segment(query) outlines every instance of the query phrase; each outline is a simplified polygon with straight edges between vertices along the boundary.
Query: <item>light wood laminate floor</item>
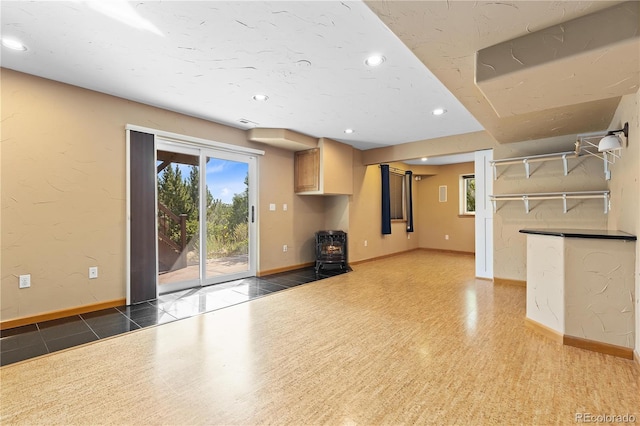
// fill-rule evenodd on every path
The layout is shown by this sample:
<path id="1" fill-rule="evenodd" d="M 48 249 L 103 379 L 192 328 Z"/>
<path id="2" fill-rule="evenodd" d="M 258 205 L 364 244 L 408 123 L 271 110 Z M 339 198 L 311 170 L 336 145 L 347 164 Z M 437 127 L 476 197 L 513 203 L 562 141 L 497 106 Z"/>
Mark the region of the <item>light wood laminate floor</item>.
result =
<path id="1" fill-rule="evenodd" d="M 634 415 L 640 423 L 640 369 L 634 362 L 554 343 L 525 328 L 525 288 L 502 286 L 474 278 L 473 256 L 416 251 L 386 259 L 357 265 L 352 273 L 296 287 L 226 309 L 142 330 L 1 368 L 1 424 L 310 424 L 351 425 L 402 424 L 575 424 L 576 412 L 597 415 Z"/>

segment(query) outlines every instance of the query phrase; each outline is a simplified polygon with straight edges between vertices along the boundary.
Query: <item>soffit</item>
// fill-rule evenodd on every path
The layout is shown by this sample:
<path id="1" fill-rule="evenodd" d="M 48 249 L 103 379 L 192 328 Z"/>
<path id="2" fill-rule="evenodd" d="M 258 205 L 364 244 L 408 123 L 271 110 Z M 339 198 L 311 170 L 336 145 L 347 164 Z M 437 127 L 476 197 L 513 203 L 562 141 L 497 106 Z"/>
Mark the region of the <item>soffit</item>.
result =
<path id="1" fill-rule="evenodd" d="M 507 86 L 502 86 L 501 108 L 510 107 L 518 114 L 498 115 L 489 101 L 475 83 L 475 56 L 478 51 L 613 6 L 622 2 L 564 2 L 528 1 L 506 2 L 389 2 L 367 1 L 368 5 L 381 19 L 414 53 L 474 116 L 497 141 L 502 143 L 538 139 L 561 135 L 606 129 L 609 125 L 619 101 L 619 95 L 603 99 L 589 99 L 581 96 L 575 87 L 560 84 L 554 87 L 553 102 L 531 106 L 531 98 L 544 96 L 544 91 L 551 88 L 533 86 L 516 96 L 503 94 Z M 590 84 L 599 87 L 611 84 L 603 73 L 599 76 L 590 76 Z M 565 63 L 567 69 L 581 67 L 585 64 L 573 57 Z M 640 66 L 632 57 L 631 66 L 637 71 Z M 500 89 L 492 87 L 492 93 L 499 93 Z M 624 89 L 637 91 L 637 86 Z M 608 60 L 616 61 L 617 57 Z"/>
<path id="2" fill-rule="evenodd" d="M 307 150 L 308 149 L 315 148 L 318 144 L 318 139 L 300 133 L 285 129 L 259 128 L 249 129 L 248 135 L 248 139 L 255 142 L 259 142 L 285 149 L 293 151 Z"/>

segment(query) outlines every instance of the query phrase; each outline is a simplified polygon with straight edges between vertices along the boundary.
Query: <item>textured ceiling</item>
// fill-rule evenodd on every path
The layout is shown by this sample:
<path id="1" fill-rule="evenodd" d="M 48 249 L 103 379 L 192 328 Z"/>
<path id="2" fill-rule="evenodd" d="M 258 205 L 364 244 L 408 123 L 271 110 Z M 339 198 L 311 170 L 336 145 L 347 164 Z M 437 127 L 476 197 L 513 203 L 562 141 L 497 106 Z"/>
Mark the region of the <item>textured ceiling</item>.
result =
<path id="1" fill-rule="evenodd" d="M 489 87 L 484 94 L 475 83 L 475 62 L 476 52 L 504 42 L 513 47 L 509 41 L 616 5 L 622 2 L 590 1 L 476 1 L 404 1 L 392 2 L 366 1 L 381 19 L 451 91 L 498 142 L 513 142 L 606 129 L 619 102 L 619 95 L 637 92 L 640 67 L 637 26 L 637 13 L 631 21 L 619 20 L 617 26 L 632 25 L 635 19 L 634 40 L 628 57 L 612 52 L 604 59 L 601 54 L 585 59 L 575 55 L 567 55 L 560 67 L 555 60 L 549 62 L 556 70 L 545 69 L 539 64 L 529 67 L 527 76 Z M 608 71 L 619 66 L 625 61 L 633 79 L 621 92 L 611 94 L 599 89 L 611 84 Z M 587 85 L 562 84 L 561 78 L 572 79 L 572 74 L 598 64 L 600 72 L 591 72 Z M 583 39 L 585 49 L 590 40 L 606 39 L 611 26 L 599 25 L 596 18 L 589 38 Z M 582 96 L 599 90 L 606 94 L 595 96 Z M 492 105 L 492 100 L 503 113 L 501 118 Z M 541 101 L 534 105 L 532 100 L 537 98 Z M 549 102 L 545 102 L 545 98 L 554 98 Z M 517 55 L 511 59 L 520 60 Z M 527 63 L 520 63 L 524 69 Z"/>
<path id="2" fill-rule="evenodd" d="M 20 71 L 245 129 L 256 127 L 288 129 L 318 138 L 327 137 L 346 142 L 363 149 L 477 131 L 483 128 L 473 117 L 364 3 L 358 1 L 270 2 L 167 1 L 134 2 L 110 1 L 68 2 L 0 2 L 3 35 L 21 39 L 29 48 L 25 53 L 2 49 L 2 66 Z M 387 60 L 377 68 L 366 67 L 363 60 L 372 53 L 382 53 Z M 269 96 L 267 102 L 256 102 L 251 97 L 259 92 Z M 448 109 L 447 114 L 435 118 L 431 112 L 438 107 Z M 141 28 L 134 28 L 126 22 L 141 20 Z M 346 128 L 355 129 L 349 136 L 343 132 Z"/>

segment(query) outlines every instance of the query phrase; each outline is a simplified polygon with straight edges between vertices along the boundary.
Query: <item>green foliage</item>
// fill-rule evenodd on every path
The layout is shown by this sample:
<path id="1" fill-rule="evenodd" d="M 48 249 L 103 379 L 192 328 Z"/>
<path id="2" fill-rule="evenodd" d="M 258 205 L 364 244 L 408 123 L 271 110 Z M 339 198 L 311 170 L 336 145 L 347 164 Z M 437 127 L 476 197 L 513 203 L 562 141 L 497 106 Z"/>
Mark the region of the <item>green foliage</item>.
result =
<path id="1" fill-rule="evenodd" d="M 465 180 L 466 188 L 466 212 L 475 212 L 475 178 L 469 178 Z"/>
<path id="2" fill-rule="evenodd" d="M 242 193 L 233 195 L 232 204 L 225 204 L 219 199 L 214 199 L 207 187 L 207 213 L 206 238 L 208 258 L 224 257 L 237 254 L 246 254 L 248 250 L 248 174 L 245 180 L 245 189 Z M 194 251 L 191 258 L 197 258 L 199 251 L 199 172 L 197 167 L 191 166 L 188 178 L 183 178 L 178 165 L 170 165 L 161 172 L 158 177 L 158 196 L 159 202 L 166 206 L 177 216 L 187 214 L 186 227 L 186 235 L 189 242 L 189 250 Z M 163 220 L 166 215 L 159 211 L 159 223 L 160 231 L 168 235 L 174 243 L 181 245 L 180 223 Z"/>
<path id="3" fill-rule="evenodd" d="M 232 212 L 231 223 L 235 226 L 248 222 L 248 173 L 244 181 L 245 186 L 245 190 L 240 194 L 234 194 L 232 201 Z"/>

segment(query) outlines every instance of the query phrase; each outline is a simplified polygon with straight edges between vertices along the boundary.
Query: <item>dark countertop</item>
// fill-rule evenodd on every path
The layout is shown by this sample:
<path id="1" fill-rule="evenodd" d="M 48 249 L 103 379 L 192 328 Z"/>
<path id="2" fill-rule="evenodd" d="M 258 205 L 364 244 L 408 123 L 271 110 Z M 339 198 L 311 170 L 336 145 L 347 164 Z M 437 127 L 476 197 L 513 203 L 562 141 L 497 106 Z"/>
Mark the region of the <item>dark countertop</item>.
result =
<path id="1" fill-rule="evenodd" d="M 540 235 L 555 236 L 570 238 L 580 238 L 603 239 L 613 239 L 629 241 L 637 241 L 637 236 L 620 231 L 615 230 L 583 229 L 521 229 L 519 233 Z"/>

